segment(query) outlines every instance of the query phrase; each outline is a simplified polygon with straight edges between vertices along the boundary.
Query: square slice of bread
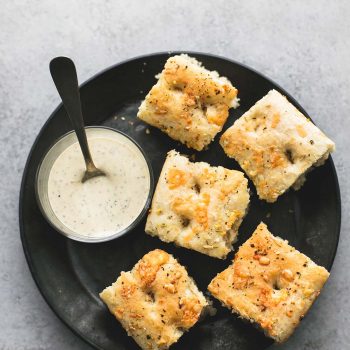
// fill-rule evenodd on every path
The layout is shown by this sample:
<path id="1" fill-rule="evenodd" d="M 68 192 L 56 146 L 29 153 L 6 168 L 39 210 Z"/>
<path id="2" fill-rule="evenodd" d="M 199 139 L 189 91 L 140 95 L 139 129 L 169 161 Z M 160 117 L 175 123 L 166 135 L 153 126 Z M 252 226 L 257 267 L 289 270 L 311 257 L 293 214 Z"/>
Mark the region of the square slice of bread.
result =
<path id="1" fill-rule="evenodd" d="M 283 342 L 290 336 L 319 294 L 329 275 L 328 271 L 324 268 L 315 264 L 312 260 L 289 245 L 287 241 L 272 235 L 268 230 L 265 224 L 261 223 L 250 238 L 240 248 L 236 254 L 232 265 L 215 277 L 207 288 L 214 297 L 220 300 L 223 304 L 241 317 L 259 325 L 266 334 L 278 342 Z"/>
<path id="2" fill-rule="evenodd" d="M 228 109 L 238 105 L 237 92 L 227 78 L 219 76 L 218 72 L 206 70 L 195 58 L 183 54 L 168 58 L 163 70 L 158 76 L 158 81 L 152 88 L 139 108 L 138 117 L 149 124 L 158 128 L 167 134 L 172 138 L 181 142 L 189 147 L 200 151 L 212 141 L 218 132 L 220 132 L 228 116 Z"/>
<path id="3" fill-rule="evenodd" d="M 231 251 L 233 242 L 236 238 L 239 226 L 247 210 L 249 202 L 249 193 L 247 185 L 247 180 L 242 172 L 219 167 L 211 167 L 208 163 L 202 162 L 191 163 L 188 158 L 173 150 L 168 153 L 159 179 L 153 199 L 150 213 L 147 220 L 145 231 L 152 236 L 157 236 L 165 242 L 174 242 L 179 246 L 195 250 L 213 257 L 224 258 Z"/>
<path id="4" fill-rule="evenodd" d="M 275 90 L 271 90 L 267 95 L 260 100 L 241 117 L 222 135 L 220 143 L 226 154 L 236 160 L 251 179 L 256 187 L 259 198 L 269 202 L 273 202 L 292 186 L 296 190 L 300 188 L 305 180 L 305 174 L 313 166 L 321 166 L 335 148 L 334 143 L 327 137 L 308 119 L 291 104 L 285 97 Z"/>
<path id="5" fill-rule="evenodd" d="M 181 337 L 183 333 L 191 328 L 198 320 L 204 310 L 208 305 L 207 301 L 203 295 L 198 289 L 191 277 L 188 276 L 186 269 L 175 260 L 173 256 L 161 250 L 157 249 L 148 253 L 128 272 L 122 272 L 116 281 L 100 293 L 100 297 L 107 305 L 110 311 L 117 319 L 128 333 L 143 350 L 159 350 L 167 349 Z"/>

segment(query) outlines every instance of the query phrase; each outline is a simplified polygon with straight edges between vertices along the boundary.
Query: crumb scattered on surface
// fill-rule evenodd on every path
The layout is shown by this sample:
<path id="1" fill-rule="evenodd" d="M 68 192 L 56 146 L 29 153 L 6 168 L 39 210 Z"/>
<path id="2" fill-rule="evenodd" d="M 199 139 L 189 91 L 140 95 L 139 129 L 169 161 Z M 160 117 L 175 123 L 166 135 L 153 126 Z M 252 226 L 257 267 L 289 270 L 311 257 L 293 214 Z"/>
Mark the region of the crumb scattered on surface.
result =
<path id="1" fill-rule="evenodd" d="M 266 215 L 266 218 L 270 218 L 271 217 L 271 213 L 269 211 Z"/>
<path id="2" fill-rule="evenodd" d="M 148 128 L 145 130 L 146 134 L 150 134 L 150 130 Z"/>
<path id="3" fill-rule="evenodd" d="M 121 117 L 121 121 L 122 119 L 123 121 L 127 119 L 125 117 Z"/>

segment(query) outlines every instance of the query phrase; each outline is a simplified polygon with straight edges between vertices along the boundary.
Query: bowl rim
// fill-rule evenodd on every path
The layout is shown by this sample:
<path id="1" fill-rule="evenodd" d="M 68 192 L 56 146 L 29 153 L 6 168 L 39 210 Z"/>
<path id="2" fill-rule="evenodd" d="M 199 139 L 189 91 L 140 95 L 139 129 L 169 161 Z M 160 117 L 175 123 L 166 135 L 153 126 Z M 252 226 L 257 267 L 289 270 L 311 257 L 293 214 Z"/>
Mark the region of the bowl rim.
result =
<path id="1" fill-rule="evenodd" d="M 35 188 L 35 195 L 38 206 L 43 216 L 48 223 L 53 228 L 59 233 L 68 238 L 77 241 L 87 243 L 100 243 L 108 241 L 124 236 L 138 225 L 144 217 L 147 212 L 153 196 L 154 186 L 154 178 L 152 165 L 148 157 L 140 145 L 131 137 L 123 132 L 113 128 L 105 126 L 94 125 L 92 126 L 85 126 L 86 131 L 87 130 L 95 129 L 96 130 L 100 129 L 112 131 L 125 137 L 135 145 L 143 157 L 147 165 L 150 179 L 150 185 L 147 198 L 143 207 L 138 216 L 126 227 L 120 231 L 110 235 L 101 237 L 90 237 L 66 232 L 55 224 L 48 215 L 42 203 L 39 191 L 38 181 L 41 168 L 48 153 L 56 146 L 58 142 L 75 133 L 74 130 L 69 131 L 57 138 L 48 148 L 42 157 L 36 170 L 34 186 Z M 59 222 L 58 217 L 56 216 Z"/>

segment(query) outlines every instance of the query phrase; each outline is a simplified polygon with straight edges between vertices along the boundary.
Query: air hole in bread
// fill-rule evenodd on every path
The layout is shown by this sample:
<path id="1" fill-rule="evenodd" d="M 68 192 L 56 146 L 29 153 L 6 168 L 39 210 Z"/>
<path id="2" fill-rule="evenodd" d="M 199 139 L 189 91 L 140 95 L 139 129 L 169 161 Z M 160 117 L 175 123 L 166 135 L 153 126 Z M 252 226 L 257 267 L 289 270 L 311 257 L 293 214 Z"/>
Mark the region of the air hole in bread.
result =
<path id="1" fill-rule="evenodd" d="M 194 191 L 198 194 L 200 193 L 201 189 L 200 185 L 198 183 L 194 183 L 196 184 L 193 186 Z"/>
<path id="2" fill-rule="evenodd" d="M 186 218 L 188 217 L 181 216 L 181 223 L 184 228 L 189 226 L 190 222 L 190 219 Z"/>
<path id="3" fill-rule="evenodd" d="M 286 149 L 285 151 L 285 155 L 288 160 L 291 164 L 294 164 L 294 159 L 292 151 L 290 149 Z"/>
<path id="4" fill-rule="evenodd" d="M 272 286 L 274 290 L 280 290 L 281 288 L 281 287 L 278 282 L 278 280 L 277 280 L 275 281 L 274 281 Z"/>
<path id="5" fill-rule="evenodd" d="M 173 91 L 182 92 L 183 91 L 183 87 L 182 87 L 178 85 L 173 85 L 172 88 Z"/>
<path id="6" fill-rule="evenodd" d="M 154 303 L 155 301 L 155 296 L 153 292 L 151 291 L 150 290 L 147 294 L 151 302 Z"/>
<path id="7" fill-rule="evenodd" d="M 258 130 L 263 128 L 264 124 L 262 116 L 258 115 L 255 115 L 250 121 L 254 126 L 254 131 L 257 132 Z"/>

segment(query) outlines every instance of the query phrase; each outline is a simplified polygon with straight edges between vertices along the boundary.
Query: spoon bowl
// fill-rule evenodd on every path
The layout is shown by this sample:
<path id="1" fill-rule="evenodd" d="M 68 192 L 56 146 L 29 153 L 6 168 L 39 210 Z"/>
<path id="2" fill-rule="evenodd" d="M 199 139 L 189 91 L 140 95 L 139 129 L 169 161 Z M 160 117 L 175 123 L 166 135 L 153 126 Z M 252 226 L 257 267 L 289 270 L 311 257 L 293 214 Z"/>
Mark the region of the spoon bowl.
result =
<path id="1" fill-rule="evenodd" d="M 94 164 L 90 164 L 86 166 L 88 167 L 87 168 L 82 179 L 82 183 L 83 183 L 92 178 L 100 176 L 106 176 L 106 174 L 102 171 L 95 167 Z"/>

